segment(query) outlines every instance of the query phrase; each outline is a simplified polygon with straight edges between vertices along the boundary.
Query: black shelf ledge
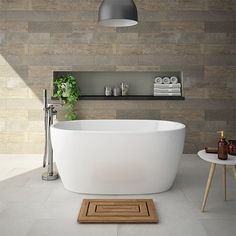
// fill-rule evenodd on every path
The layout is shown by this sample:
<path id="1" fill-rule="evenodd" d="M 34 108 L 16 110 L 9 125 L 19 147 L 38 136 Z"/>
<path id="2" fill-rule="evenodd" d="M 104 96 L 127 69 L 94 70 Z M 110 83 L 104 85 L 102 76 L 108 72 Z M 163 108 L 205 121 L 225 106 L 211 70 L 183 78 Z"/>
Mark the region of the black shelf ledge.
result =
<path id="1" fill-rule="evenodd" d="M 185 97 L 181 96 L 162 96 L 144 95 L 137 95 L 119 96 L 113 96 L 95 95 L 81 95 L 79 99 L 82 100 L 185 100 Z"/>

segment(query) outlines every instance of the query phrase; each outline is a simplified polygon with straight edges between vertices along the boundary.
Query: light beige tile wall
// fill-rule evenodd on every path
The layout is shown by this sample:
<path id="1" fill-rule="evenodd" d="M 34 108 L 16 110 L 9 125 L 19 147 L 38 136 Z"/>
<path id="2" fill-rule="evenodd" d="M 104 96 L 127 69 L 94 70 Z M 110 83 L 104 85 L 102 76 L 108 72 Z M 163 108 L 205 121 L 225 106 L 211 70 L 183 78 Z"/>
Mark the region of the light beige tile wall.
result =
<path id="1" fill-rule="evenodd" d="M 43 153 L 43 136 L 42 89 L 46 87 L 49 91 L 52 87 L 52 70 L 141 71 L 150 70 L 163 71 L 180 70 L 184 72 L 184 78 L 186 101 L 81 101 L 78 105 L 78 110 L 81 118 L 122 118 L 163 119 L 181 121 L 187 125 L 185 152 L 193 153 L 206 145 L 216 145 L 216 131 L 224 128 L 228 137 L 236 139 L 236 100 L 235 34 L 235 0 L 202 0 L 198 1 L 188 0 L 135 0 L 139 11 L 140 24 L 136 27 L 121 29 L 104 28 L 97 25 L 97 10 L 101 0 L 14 0 L 12 1 L 0 1 L 0 153 Z M 60 111 L 59 117 L 63 116 Z"/>

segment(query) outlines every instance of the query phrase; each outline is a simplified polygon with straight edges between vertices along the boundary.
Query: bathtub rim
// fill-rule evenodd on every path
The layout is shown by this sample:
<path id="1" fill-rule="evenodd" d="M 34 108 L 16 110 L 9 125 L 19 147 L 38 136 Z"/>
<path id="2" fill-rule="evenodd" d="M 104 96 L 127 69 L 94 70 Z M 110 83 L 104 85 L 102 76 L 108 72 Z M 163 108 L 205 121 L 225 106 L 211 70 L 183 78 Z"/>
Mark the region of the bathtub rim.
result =
<path id="1" fill-rule="evenodd" d="M 143 134 L 161 132 L 170 132 L 174 131 L 185 130 L 186 129 L 186 125 L 182 123 L 174 121 L 164 120 L 160 120 L 132 119 L 93 119 L 83 120 L 85 119 L 81 120 L 65 121 L 58 122 L 52 125 L 51 128 L 51 129 L 64 132 L 85 134 L 140 134 L 138 133 Z M 170 129 L 156 130 L 150 130 L 146 131 L 142 130 L 97 130 L 83 130 L 69 129 L 58 127 L 59 126 L 66 123 L 74 123 L 82 121 L 80 122 L 87 121 L 129 121 L 156 122 L 160 121 L 168 123 L 174 123 L 181 127 L 178 127 Z"/>

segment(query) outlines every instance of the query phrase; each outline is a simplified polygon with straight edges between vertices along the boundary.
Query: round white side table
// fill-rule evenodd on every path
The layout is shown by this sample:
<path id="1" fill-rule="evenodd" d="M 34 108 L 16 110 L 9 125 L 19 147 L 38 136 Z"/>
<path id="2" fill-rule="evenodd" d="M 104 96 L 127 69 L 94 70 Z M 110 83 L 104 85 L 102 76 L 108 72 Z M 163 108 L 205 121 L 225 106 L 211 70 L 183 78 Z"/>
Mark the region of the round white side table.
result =
<path id="1" fill-rule="evenodd" d="M 205 152 L 205 150 L 202 150 L 198 152 L 198 156 L 202 159 L 206 161 L 211 163 L 210 169 L 206 186 L 204 197 L 202 205 L 201 211 L 204 212 L 208 196 L 210 188 L 214 174 L 215 170 L 216 164 L 222 165 L 222 172 L 224 187 L 224 200 L 227 200 L 226 183 L 226 167 L 227 165 L 231 165 L 233 167 L 233 171 L 235 180 L 236 180 L 236 156 L 230 155 L 228 155 L 228 160 L 222 160 L 218 159 L 218 154 L 210 154 Z"/>

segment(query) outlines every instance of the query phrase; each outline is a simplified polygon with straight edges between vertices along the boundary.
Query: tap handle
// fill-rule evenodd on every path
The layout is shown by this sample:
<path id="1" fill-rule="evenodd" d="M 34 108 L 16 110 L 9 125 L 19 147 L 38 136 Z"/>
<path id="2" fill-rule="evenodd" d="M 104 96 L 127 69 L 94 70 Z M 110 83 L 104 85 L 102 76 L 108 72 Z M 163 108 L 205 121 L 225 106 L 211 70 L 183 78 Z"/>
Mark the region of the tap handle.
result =
<path id="1" fill-rule="evenodd" d="M 44 110 L 48 109 L 47 108 L 47 90 L 45 89 L 43 89 L 43 100 Z"/>

